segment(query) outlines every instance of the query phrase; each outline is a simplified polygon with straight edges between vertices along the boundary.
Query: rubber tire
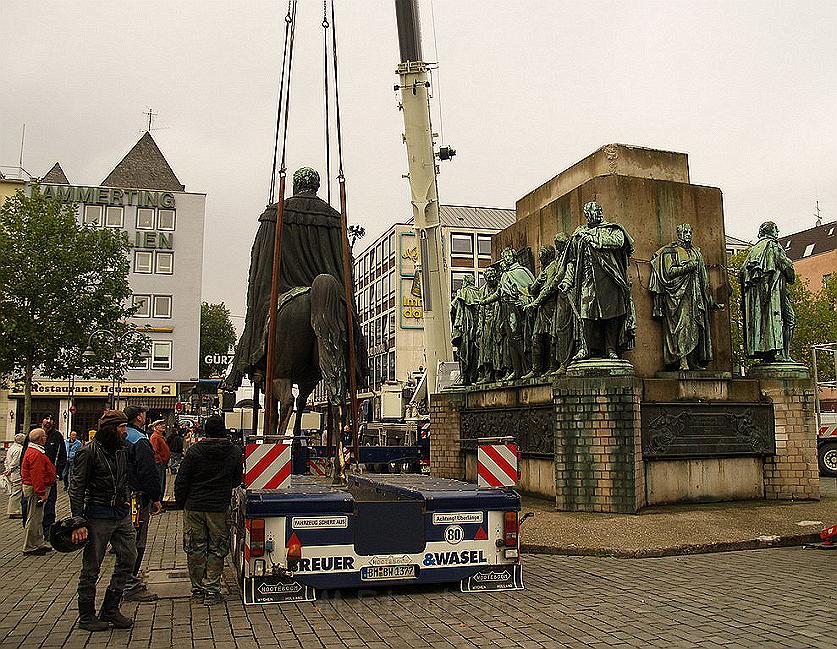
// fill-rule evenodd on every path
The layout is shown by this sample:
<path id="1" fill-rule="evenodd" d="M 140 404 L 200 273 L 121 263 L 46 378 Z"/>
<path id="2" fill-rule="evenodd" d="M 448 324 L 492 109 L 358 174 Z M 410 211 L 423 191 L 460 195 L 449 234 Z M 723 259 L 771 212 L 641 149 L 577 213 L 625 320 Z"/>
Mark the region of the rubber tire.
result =
<path id="1" fill-rule="evenodd" d="M 830 477 L 837 477 L 837 442 L 819 445 L 818 453 L 818 460 L 820 475 Z M 826 455 L 828 457 L 829 463 L 835 468 L 830 468 L 826 462 Z"/>

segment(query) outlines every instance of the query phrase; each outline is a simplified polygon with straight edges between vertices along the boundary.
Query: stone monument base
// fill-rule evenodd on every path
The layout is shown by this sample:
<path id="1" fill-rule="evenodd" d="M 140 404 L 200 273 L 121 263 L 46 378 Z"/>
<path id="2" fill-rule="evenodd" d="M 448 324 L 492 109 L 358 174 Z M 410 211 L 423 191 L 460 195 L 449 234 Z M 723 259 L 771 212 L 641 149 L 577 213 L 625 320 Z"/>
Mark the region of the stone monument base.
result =
<path id="1" fill-rule="evenodd" d="M 753 378 L 776 379 L 808 379 L 810 375 L 807 365 L 791 361 L 777 361 L 775 362 L 758 364 L 751 367 L 747 370 L 747 376 Z"/>
<path id="2" fill-rule="evenodd" d="M 619 376 L 634 376 L 635 373 L 633 365 L 628 361 L 623 359 L 610 359 L 595 358 L 569 362 L 566 371 L 566 377 L 596 377 Z"/>

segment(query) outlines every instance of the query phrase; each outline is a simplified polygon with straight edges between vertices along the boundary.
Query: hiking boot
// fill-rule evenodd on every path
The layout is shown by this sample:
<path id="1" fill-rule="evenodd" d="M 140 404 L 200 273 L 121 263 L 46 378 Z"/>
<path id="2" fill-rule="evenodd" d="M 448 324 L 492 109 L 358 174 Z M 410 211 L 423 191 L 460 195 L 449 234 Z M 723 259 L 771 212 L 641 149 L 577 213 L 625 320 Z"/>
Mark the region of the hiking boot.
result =
<path id="1" fill-rule="evenodd" d="M 127 602 L 139 602 L 141 603 L 157 601 L 158 595 L 143 588 L 135 591 L 123 593 L 122 601 Z"/>
<path id="2" fill-rule="evenodd" d="M 82 619 L 82 618 L 79 619 L 78 628 L 89 632 L 109 631 L 110 623 L 102 621 L 95 616 L 91 617 Z"/>
<path id="3" fill-rule="evenodd" d="M 193 602 L 198 602 L 203 603 L 204 600 L 207 593 L 202 589 L 192 589 L 190 600 Z"/>
<path id="4" fill-rule="evenodd" d="M 122 614 L 119 609 L 119 605 L 121 597 L 121 593 L 107 588 L 99 618 L 103 622 L 112 624 L 114 628 L 121 629 L 131 628 L 133 625 L 133 620 Z"/>
<path id="5" fill-rule="evenodd" d="M 79 599 L 78 603 L 79 615 L 79 619 L 78 628 L 86 631 L 93 632 L 106 631 L 111 627 L 108 623 L 100 620 L 95 613 L 95 602 L 91 599 Z"/>
<path id="6" fill-rule="evenodd" d="M 220 593 L 216 592 L 207 592 L 202 603 L 206 606 L 211 606 L 219 604 L 224 602 L 224 598 Z"/>

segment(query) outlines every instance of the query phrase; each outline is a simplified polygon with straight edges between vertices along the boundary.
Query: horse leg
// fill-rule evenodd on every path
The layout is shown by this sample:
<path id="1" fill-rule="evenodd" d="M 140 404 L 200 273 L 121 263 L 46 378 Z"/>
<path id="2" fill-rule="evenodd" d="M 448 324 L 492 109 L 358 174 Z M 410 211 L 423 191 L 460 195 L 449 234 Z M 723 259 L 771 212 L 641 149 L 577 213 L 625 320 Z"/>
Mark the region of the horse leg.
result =
<path id="1" fill-rule="evenodd" d="M 290 380 L 285 378 L 280 378 L 273 381 L 273 393 L 275 402 L 279 405 L 281 418 L 280 419 L 276 434 L 279 436 L 284 436 L 293 410 L 294 399 L 292 389 L 292 384 Z"/>
<path id="2" fill-rule="evenodd" d="M 338 405 L 329 405 L 329 410 L 332 413 L 330 419 L 333 424 L 330 429 L 330 434 L 333 435 L 335 451 L 333 469 L 333 485 L 338 486 L 346 486 L 345 459 L 343 449 L 342 428 L 340 424 L 341 420 Z"/>

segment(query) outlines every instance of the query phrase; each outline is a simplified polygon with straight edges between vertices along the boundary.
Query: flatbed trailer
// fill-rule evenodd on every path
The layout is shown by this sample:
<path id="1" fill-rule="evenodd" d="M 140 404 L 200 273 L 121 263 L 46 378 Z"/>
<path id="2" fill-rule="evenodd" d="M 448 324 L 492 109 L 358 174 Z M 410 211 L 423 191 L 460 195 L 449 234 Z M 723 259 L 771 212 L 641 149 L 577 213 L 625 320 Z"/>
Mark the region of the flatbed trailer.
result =
<path id="1" fill-rule="evenodd" d="M 232 556 L 246 605 L 315 600 L 317 590 L 458 582 L 463 592 L 523 589 L 518 533 L 520 496 L 511 489 L 479 488 L 473 483 L 420 475 L 349 475 L 346 488 L 332 487 L 326 480 L 294 475 L 286 488 L 265 490 L 239 488 L 234 494 L 232 534 Z"/>

